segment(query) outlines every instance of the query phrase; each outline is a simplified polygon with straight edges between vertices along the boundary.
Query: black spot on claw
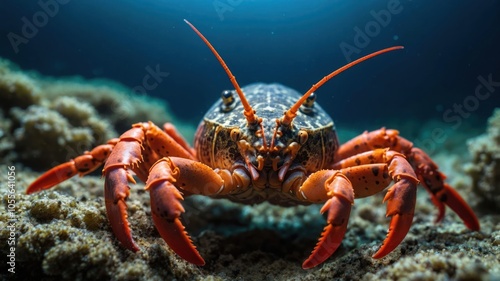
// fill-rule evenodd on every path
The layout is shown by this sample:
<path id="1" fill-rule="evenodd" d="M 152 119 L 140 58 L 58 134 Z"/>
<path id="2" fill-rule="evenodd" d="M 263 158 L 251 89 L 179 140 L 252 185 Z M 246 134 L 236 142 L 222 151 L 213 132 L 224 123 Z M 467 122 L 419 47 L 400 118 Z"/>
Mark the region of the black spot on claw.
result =
<path id="1" fill-rule="evenodd" d="M 379 168 L 377 167 L 373 167 L 372 169 L 372 173 L 376 176 L 378 176 L 379 170 Z"/>

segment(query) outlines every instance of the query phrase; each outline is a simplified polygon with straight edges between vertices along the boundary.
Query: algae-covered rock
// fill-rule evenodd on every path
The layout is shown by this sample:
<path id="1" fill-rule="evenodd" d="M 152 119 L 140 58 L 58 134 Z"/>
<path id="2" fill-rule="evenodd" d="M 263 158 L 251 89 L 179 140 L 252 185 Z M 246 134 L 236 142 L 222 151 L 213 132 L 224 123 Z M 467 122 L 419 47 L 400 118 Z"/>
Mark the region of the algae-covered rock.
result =
<path id="1" fill-rule="evenodd" d="M 497 108 L 488 120 L 488 127 L 486 133 L 468 141 L 469 150 L 472 156 L 472 162 L 466 166 L 466 171 L 472 177 L 473 190 L 482 201 L 480 205 L 485 208 L 491 210 L 500 211 L 500 108 Z"/>
<path id="2" fill-rule="evenodd" d="M 39 103 L 41 99 L 40 90 L 36 82 L 28 75 L 18 70 L 18 68 L 12 63 L 4 59 L 0 58 L 0 96 L 2 101 L 0 104 L 1 109 L 8 109 L 12 107 L 18 107 L 25 108 L 31 105 Z"/>
<path id="3" fill-rule="evenodd" d="M 88 81 L 78 77 L 59 79 L 45 77 L 33 72 L 24 72 L 12 63 L 5 60 L 0 60 L 0 96 L 1 100 L 0 115 L 0 156 L 7 155 L 7 150 L 17 152 L 20 160 L 31 167 L 42 170 L 69 160 L 100 144 L 106 143 L 108 139 L 116 137 L 130 128 L 134 123 L 152 121 L 161 126 L 164 122 L 171 122 L 191 141 L 194 134 L 195 127 L 175 120 L 168 112 L 168 107 L 164 101 L 150 97 L 132 96 L 132 91 L 117 83 L 105 80 Z"/>
<path id="4" fill-rule="evenodd" d="M 19 108 L 15 108 L 11 110 L 13 118 L 19 125 L 14 131 L 15 148 L 19 154 L 19 158 L 24 162 L 34 167 L 42 167 L 53 166 L 66 161 L 79 155 L 90 148 L 95 142 L 92 129 L 85 127 L 77 127 L 71 126 L 67 119 L 57 112 L 41 106 L 33 105 L 24 110 Z"/>
<path id="5" fill-rule="evenodd" d="M 11 162 L 17 158 L 17 154 L 13 151 L 14 146 L 12 132 L 11 127 L 12 129 L 12 120 L 6 118 L 4 111 L 0 107 L 0 159 L 3 159 L 4 163 Z"/>
<path id="6" fill-rule="evenodd" d="M 87 81 L 77 78 L 73 78 L 65 80 L 45 79 L 40 86 L 46 97 L 50 100 L 58 97 L 65 96 L 72 97 L 91 105 L 99 114 L 99 116 L 109 121 L 118 132 L 122 132 L 130 128 L 132 124 L 139 122 L 152 121 L 157 124 L 160 125 L 168 121 L 172 122 L 174 118 L 168 111 L 168 107 L 165 101 L 151 97 L 135 96 L 131 94 L 131 90 L 124 87 L 115 82 L 104 80 Z"/>

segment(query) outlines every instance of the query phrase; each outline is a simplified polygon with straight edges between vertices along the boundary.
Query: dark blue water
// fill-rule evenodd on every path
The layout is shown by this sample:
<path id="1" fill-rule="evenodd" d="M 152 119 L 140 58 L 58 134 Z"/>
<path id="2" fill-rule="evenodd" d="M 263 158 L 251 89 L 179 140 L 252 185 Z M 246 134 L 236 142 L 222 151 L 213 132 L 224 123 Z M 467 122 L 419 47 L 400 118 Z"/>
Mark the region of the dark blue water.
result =
<path id="1" fill-rule="evenodd" d="M 318 91 L 318 100 L 339 124 L 375 122 L 380 119 L 394 118 L 401 120 L 406 118 L 435 119 L 454 125 L 471 117 L 486 118 L 495 106 L 500 106 L 500 2 L 492 0 L 478 1 L 365 1 L 257 1 L 242 0 L 200 1 L 131 1 L 63 0 L 31 1 L 1 0 L 0 5 L 0 56 L 10 59 L 25 69 L 34 69 L 45 75 L 58 76 L 78 75 L 88 78 L 107 78 L 116 80 L 148 96 L 160 97 L 168 101 L 176 115 L 196 123 L 224 89 L 231 88 L 228 78 L 209 50 L 182 20 L 187 18 L 210 40 L 224 58 L 242 86 L 254 82 L 279 82 L 303 92 L 329 72 L 354 59 L 379 49 L 395 45 L 404 45 L 405 49 L 380 56 L 339 75 Z"/>

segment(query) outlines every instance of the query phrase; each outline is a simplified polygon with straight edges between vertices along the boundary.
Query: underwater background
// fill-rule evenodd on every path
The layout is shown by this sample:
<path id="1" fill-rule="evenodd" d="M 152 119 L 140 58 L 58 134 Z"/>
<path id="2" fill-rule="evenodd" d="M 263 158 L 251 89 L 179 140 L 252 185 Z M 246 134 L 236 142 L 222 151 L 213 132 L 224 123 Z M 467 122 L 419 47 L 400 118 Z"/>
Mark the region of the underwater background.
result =
<path id="1" fill-rule="evenodd" d="M 408 0 L 360 1 L 220 0 L 194 1 L 0 0 L 0 197 L 0 280 L 298 280 L 500 280 L 500 51 L 500 1 L 428 1 Z M 330 72 L 360 57 L 390 46 L 402 45 L 405 49 L 388 53 L 362 63 L 333 78 L 317 91 L 317 102 L 333 117 L 341 143 L 368 130 L 385 127 L 399 130 L 401 134 L 430 155 L 453 186 L 474 210 L 481 224 L 481 232 L 470 231 L 450 208 L 441 223 L 435 224 L 437 211 L 425 189 L 419 187 L 414 222 L 407 236 L 394 252 L 379 261 L 371 258 L 387 234 L 388 220 L 385 216 L 384 192 L 355 202 L 342 246 L 322 265 L 306 272 L 300 265 L 314 247 L 325 224 L 319 205 L 285 208 L 266 203 L 250 206 L 198 196 L 186 197 L 182 219 L 207 265 L 200 267 L 186 263 L 165 244 L 152 223 L 149 196 L 141 182 L 131 186 L 131 194 L 127 201 L 131 230 L 142 251 L 134 253 L 121 246 L 112 233 L 104 206 L 103 181 L 99 172 L 65 181 L 51 189 L 31 195 L 25 195 L 26 187 L 45 171 L 121 134 L 137 122 L 150 120 L 157 124 L 172 122 L 191 144 L 197 124 L 224 90 L 233 88 L 230 81 L 215 57 L 195 33 L 183 22 L 185 18 L 196 26 L 213 45 L 224 59 L 242 87 L 255 82 L 280 83 L 303 93 Z M 14 252 L 16 273 L 10 273 L 11 265 L 3 261 Z M 15 166 L 14 188 L 8 173 Z M 15 237 L 15 250 L 9 248 L 11 237 Z"/>
<path id="2" fill-rule="evenodd" d="M 49 76 L 66 76 L 77 75 L 87 78 L 106 78 L 118 81 L 139 93 L 167 100 L 176 116 L 197 123 L 223 90 L 231 87 L 229 80 L 216 60 L 208 49 L 182 20 L 187 18 L 208 38 L 226 61 L 241 86 L 256 82 L 278 82 L 303 92 L 327 74 L 350 61 L 377 50 L 395 45 L 403 45 L 406 49 L 382 56 L 351 69 L 329 82 L 318 91 L 318 101 L 332 116 L 339 126 L 360 123 L 364 126 L 382 126 L 372 121 L 380 118 L 397 119 L 416 118 L 420 120 L 443 119 L 443 114 L 455 104 L 462 104 L 468 95 L 473 95 L 480 76 L 492 75 L 494 81 L 500 80 L 500 55 L 498 51 L 500 26 L 500 5 L 498 1 L 490 0 L 476 2 L 466 1 L 281 1 L 216 0 L 212 1 L 85 1 L 65 0 L 58 3 L 58 11 L 45 20 L 35 15 L 44 9 L 35 1 L 2 1 L 0 8 L 2 12 L 0 54 L 25 69 L 32 69 Z M 488 117 L 500 100 L 495 92 L 495 98 L 480 102 L 471 119 Z M 143 80 L 149 69 L 158 69 L 162 73 L 157 84 L 145 89 Z M 28 27 L 23 36 L 24 18 L 41 26 L 31 35 Z M 455 125 L 458 113 L 448 114 L 447 124 Z M 11 32 L 26 39 L 23 43 L 7 38 Z"/>

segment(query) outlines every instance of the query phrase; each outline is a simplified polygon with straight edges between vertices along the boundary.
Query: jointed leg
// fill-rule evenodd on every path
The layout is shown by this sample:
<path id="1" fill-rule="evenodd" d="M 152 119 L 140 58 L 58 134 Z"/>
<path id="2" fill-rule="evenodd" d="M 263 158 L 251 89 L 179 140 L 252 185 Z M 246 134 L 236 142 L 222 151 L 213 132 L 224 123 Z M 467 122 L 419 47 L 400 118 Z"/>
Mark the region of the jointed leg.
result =
<path id="1" fill-rule="evenodd" d="M 416 198 L 416 187 L 418 183 L 417 177 L 410 164 L 402 154 L 385 148 L 387 149 L 377 149 L 358 154 L 337 162 L 334 167 L 340 168 L 348 174 L 355 187 L 356 198 L 369 196 L 380 191 L 392 181 L 396 182 L 388 191 L 383 201 L 387 201 L 387 210 L 386 215 L 392 217 L 388 235 L 379 251 L 372 256 L 375 258 L 382 258 L 399 245 L 406 235 L 410 228 L 413 217 Z M 372 185 L 369 189 L 366 183 L 362 183 L 368 179 Z M 378 163 L 387 163 L 387 165 L 383 164 L 375 164 Z"/>
<path id="2" fill-rule="evenodd" d="M 193 244 L 190 238 L 184 230 L 184 227 L 179 219 L 184 210 L 181 203 L 183 199 L 182 193 L 189 195 L 194 194 L 213 195 L 230 193 L 239 189 L 248 187 L 250 181 L 250 177 L 247 172 L 237 167 L 232 173 L 226 170 L 216 171 L 202 163 L 187 159 L 175 157 L 161 158 L 152 168 L 147 183 L 146 189 L 150 191 L 150 195 L 152 215 L 156 227 L 162 237 L 171 248 L 181 257 L 191 263 L 198 265 L 202 265 L 205 263 Z"/>
<path id="3" fill-rule="evenodd" d="M 324 170 L 313 174 L 304 182 L 305 190 L 300 191 L 302 196 L 308 196 L 309 201 L 312 197 L 325 195 L 329 198 L 321 209 L 321 213 L 328 212 L 327 223 L 316 246 L 307 260 L 305 260 L 302 266 L 305 270 L 316 266 L 322 263 L 334 253 L 340 245 L 346 231 L 352 204 L 354 204 L 354 194 L 352 185 L 345 175 L 338 171 Z M 317 191 L 313 186 L 321 186 Z"/>
<path id="4" fill-rule="evenodd" d="M 387 215 L 392 217 L 388 235 L 382 246 L 373 257 L 380 258 L 386 255 L 399 245 L 409 230 L 413 217 L 416 198 L 416 188 L 418 181 L 411 166 L 402 154 L 393 151 L 383 150 L 377 150 L 364 153 L 337 164 L 341 170 L 325 170 L 314 173 L 308 177 L 296 194 L 301 199 L 311 202 L 327 200 L 321 211 L 329 211 L 327 224 L 317 245 L 309 258 L 304 262 L 303 267 L 308 268 L 318 265 L 331 255 L 338 247 L 345 233 L 350 209 L 354 196 L 359 197 L 367 196 L 383 190 L 391 181 L 396 182 L 388 191 L 384 199 L 387 203 Z M 360 165 L 349 168 L 352 161 Z"/>
<path id="5" fill-rule="evenodd" d="M 194 157 L 196 155 L 195 151 L 188 143 L 184 138 L 171 123 L 165 123 L 163 126 L 164 131 L 170 136 L 187 151 Z"/>
<path id="6" fill-rule="evenodd" d="M 399 136 L 399 132 L 396 130 L 382 128 L 382 129 L 369 132 L 366 131 L 362 134 L 354 138 L 340 146 L 335 155 L 335 159 L 338 161 L 355 155 L 360 153 L 382 148 L 388 148 L 391 150 L 406 154 L 410 151 L 413 146 L 411 142 Z"/>
<path id="7" fill-rule="evenodd" d="M 437 222 L 441 221 L 445 214 L 445 209 L 444 204 L 448 205 L 462 220 L 467 227 L 472 230 L 477 231 L 480 229 L 479 221 L 471 208 L 459 194 L 450 186 L 444 182 L 446 176 L 441 173 L 438 167 L 425 152 L 418 148 L 412 148 L 409 158 L 415 168 L 418 177 L 422 184 L 431 195 L 432 202 L 435 204 L 439 211 L 436 221 Z"/>
<path id="8" fill-rule="evenodd" d="M 175 130 L 167 127 L 167 132 L 173 132 L 174 136 L 169 135 L 150 122 L 134 124 L 132 128 L 116 139 L 112 139 L 106 144 L 98 146 L 85 154 L 53 168 L 42 175 L 29 186 L 27 190 L 28 194 L 50 188 L 77 174 L 82 176 L 95 170 L 105 162 L 103 173 L 105 180 L 105 199 L 108 218 L 114 233 L 118 240 L 127 248 L 133 251 L 139 251 L 138 247 L 132 238 L 127 218 L 126 203 L 129 193 L 129 182 L 135 183 L 131 170 L 143 181 L 147 180 L 149 169 L 161 156 L 174 156 L 195 159 L 186 142 L 180 144 L 176 142 L 181 138 Z"/>
<path id="9" fill-rule="evenodd" d="M 104 163 L 119 140 L 116 138 L 108 141 L 107 144 L 100 145 L 96 147 L 89 152 L 87 151 L 82 155 L 75 158 L 65 163 L 59 165 L 51 169 L 38 178 L 27 188 L 26 193 L 29 194 L 51 188 L 52 187 L 78 174 L 81 176 L 91 173 Z"/>
<path id="10" fill-rule="evenodd" d="M 448 205 L 463 221 L 468 228 L 476 231 L 480 229 L 478 220 L 471 208 L 459 194 L 450 186 L 444 182 L 445 176 L 440 172 L 438 167 L 425 152 L 418 148 L 413 147 L 412 143 L 406 139 L 398 135 L 398 131 L 384 128 L 370 132 L 365 132 L 361 135 L 352 139 L 341 146 L 336 153 L 335 158 L 339 160 L 350 159 L 357 160 L 360 153 L 366 152 L 380 148 L 385 148 L 402 153 L 406 156 L 416 173 L 418 178 L 423 186 L 430 192 L 432 201 L 437 207 L 439 212 L 436 221 L 441 221 L 445 213 L 445 209 L 444 204 Z M 351 161 L 352 165 L 360 165 Z M 333 166 L 338 166 L 338 163 Z"/>
<path id="11" fill-rule="evenodd" d="M 129 195 L 129 183 L 135 183 L 134 179 L 129 171 L 133 170 L 144 182 L 148 177 L 147 171 L 153 161 L 160 156 L 167 156 L 165 155 L 193 158 L 193 156 L 180 145 L 175 142 L 175 139 L 164 132 L 150 121 L 149 123 L 140 123 L 134 124 L 132 128 L 120 136 L 120 140 L 116 145 L 113 151 L 106 162 L 103 170 L 103 174 L 105 178 L 105 199 L 108 218 L 114 233 L 118 240 L 127 248 L 133 251 L 138 251 L 139 248 L 132 237 L 127 216 L 126 200 Z"/>

